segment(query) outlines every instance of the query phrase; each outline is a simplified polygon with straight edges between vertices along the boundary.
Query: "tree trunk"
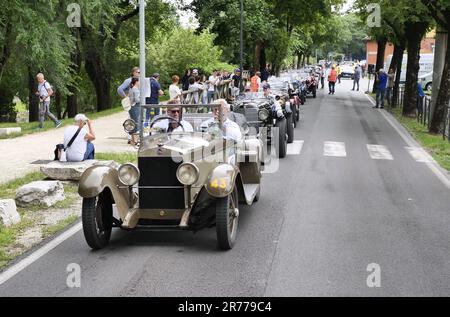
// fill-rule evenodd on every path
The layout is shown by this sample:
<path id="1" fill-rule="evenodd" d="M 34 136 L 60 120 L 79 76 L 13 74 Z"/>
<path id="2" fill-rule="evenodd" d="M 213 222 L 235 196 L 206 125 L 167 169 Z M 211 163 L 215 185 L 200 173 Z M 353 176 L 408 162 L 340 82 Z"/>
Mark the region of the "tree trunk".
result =
<path id="1" fill-rule="evenodd" d="M 448 31 L 438 26 L 436 34 L 436 38 L 434 54 L 433 76 L 432 81 L 432 88 L 431 107 L 430 111 L 432 116 L 430 121 L 432 121 L 435 112 L 437 99 L 439 92 L 439 87 L 442 79 L 442 75 L 445 63 L 445 59 L 448 42 Z"/>
<path id="2" fill-rule="evenodd" d="M 377 58 L 375 70 L 376 72 L 380 70 L 380 69 L 384 67 L 385 50 L 387 41 L 385 38 L 384 38 L 377 40 Z M 376 93 L 377 91 L 378 82 L 377 77 L 375 77 L 373 85 L 373 93 Z"/>
<path id="3" fill-rule="evenodd" d="M 421 42 L 426 30 L 428 24 L 419 22 L 417 23 L 407 23 L 406 25 L 407 35 L 408 59 L 406 77 L 405 92 L 403 110 L 403 115 L 408 116 L 415 116 L 415 112 L 417 107 L 417 86 L 419 67 Z"/>
<path id="4" fill-rule="evenodd" d="M 267 59 L 266 61 L 265 47 L 264 43 L 261 44 L 260 53 L 260 59 L 259 57 L 260 65 L 259 63 L 260 67 L 259 70 L 261 71 L 265 69 L 266 69 Z"/>
<path id="5" fill-rule="evenodd" d="M 71 118 L 75 117 L 78 112 L 77 95 L 78 91 L 76 86 L 70 85 L 66 88 L 68 88 L 69 94 L 67 97 L 65 114 L 67 113 L 68 117 Z M 74 51 L 71 55 L 71 58 L 74 65 L 73 70 L 75 74 L 79 75 L 81 67 L 81 59 L 80 42 L 78 34 L 78 30 L 72 32 L 72 34 L 76 40 L 75 39 L 76 46 Z"/>
<path id="6" fill-rule="evenodd" d="M 0 82 L 1 82 L 4 71 L 5 68 L 11 53 L 11 48 L 10 48 L 12 37 L 11 39 L 12 31 L 12 27 L 11 23 L 7 23 L 5 28 L 4 41 L 3 47 L 1 51 L 0 60 Z"/>
<path id="7" fill-rule="evenodd" d="M 99 56 L 98 52 L 92 51 L 87 52 L 85 62 L 85 67 L 86 71 L 94 86 L 96 92 L 97 102 L 97 111 L 100 111 L 112 108 L 112 102 L 110 94 L 110 78 L 109 71 L 105 65 L 103 59 Z"/>
<path id="8" fill-rule="evenodd" d="M 394 69 L 396 75 L 395 78 L 393 90 L 392 95 L 391 107 L 394 108 L 397 106 L 398 97 L 399 93 L 399 87 L 403 61 L 403 57 L 406 44 L 404 40 L 401 40 L 394 48 L 394 52 L 393 57 L 390 68 Z"/>
<path id="9" fill-rule="evenodd" d="M 297 52 L 297 69 L 300 69 L 301 67 L 301 60 L 303 55 L 300 51 L 298 54 Z"/>
<path id="10" fill-rule="evenodd" d="M 36 90 L 37 92 L 35 81 L 34 72 L 29 67 L 28 72 L 28 78 L 29 100 L 29 122 L 37 122 L 39 119 L 39 102 L 38 98 L 35 94 Z"/>
<path id="11" fill-rule="evenodd" d="M 62 117 L 61 98 L 61 95 L 58 90 L 55 94 L 55 99 L 56 115 L 58 119 L 61 119 Z"/>
<path id="12" fill-rule="evenodd" d="M 446 109 L 449 104 L 450 96 L 450 45 L 447 44 L 445 60 L 444 65 L 444 69 L 442 75 L 438 93 L 434 115 L 432 117 L 430 128 L 430 132 L 436 134 L 440 132 L 442 123 L 443 123 Z"/>
<path id="13" fill-rule="evenodd" d="M 255 46 L 254 61 L 253 67 L 255 73 L 260 70 L 260 66 L 261 48 L 262 43 L 260 40 L 256 40 Z"/>

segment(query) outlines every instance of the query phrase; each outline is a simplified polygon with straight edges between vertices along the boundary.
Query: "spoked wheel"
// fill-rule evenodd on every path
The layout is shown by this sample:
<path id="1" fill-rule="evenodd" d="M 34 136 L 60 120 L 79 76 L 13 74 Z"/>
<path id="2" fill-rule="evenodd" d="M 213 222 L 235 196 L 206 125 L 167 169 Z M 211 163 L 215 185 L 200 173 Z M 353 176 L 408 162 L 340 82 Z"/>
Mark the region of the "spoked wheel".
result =
<path id="1" fill-rule="evenodd" d="M 112 201 L 110 195 L 104 191 L 99 196 L 92 198 L 84 198 L 82 206 L 82 222 L 84 235 L 87 243 L 92 249 L 97 250 L 106 247 L 109 243 L 111 235 L 113 221 L 112 208 Z"/>
<path id="2" fill-rule="evenodd" d="M 227 250 L 232 249 L 235 242 L 237 232 L 239 212 L 238 205 L 237 188 L 236 190 L 236 186 L 231 194 L 224 198 L 217 199 L 215 204 L 216 214 L 216 226 L 217 240 L 219 248 L 223 250 Z"/>

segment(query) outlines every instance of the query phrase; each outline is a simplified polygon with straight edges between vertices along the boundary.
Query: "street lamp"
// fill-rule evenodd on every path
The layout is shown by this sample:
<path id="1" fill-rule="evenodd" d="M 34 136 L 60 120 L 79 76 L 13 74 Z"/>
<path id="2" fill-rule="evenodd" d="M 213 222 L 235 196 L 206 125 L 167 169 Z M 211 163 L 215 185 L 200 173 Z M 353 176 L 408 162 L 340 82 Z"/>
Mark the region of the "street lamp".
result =
<path id="1" fill-rule="evenodd" d="M 240 88 L 240 92 L 242 93 L 244 89 L 243 88 L 243 44 L 244 46 L 243 33 L 244 22 L 243 13 L 244 8 L 243 4 L 243 0 L 240 0 L 240 65 L 241 75 Z"/>
<path id="2" fill-rule="evenodd" d="M 139 0 L 139 33 L 140 55 L 140 88 L 140 119 L 138 125 L 139 125 L 140 137 L 141 141 L 143 138 L 143 119 L 144 111 L 142 106 L 146 104 L 145 91 L 145 86 L 146 88 L 145 82 L 146 74 L 145 76 L 146 71 L 145 66 L 145 52 L 146 54 L 145 47 L 145 10 L 146 0 Z"/>

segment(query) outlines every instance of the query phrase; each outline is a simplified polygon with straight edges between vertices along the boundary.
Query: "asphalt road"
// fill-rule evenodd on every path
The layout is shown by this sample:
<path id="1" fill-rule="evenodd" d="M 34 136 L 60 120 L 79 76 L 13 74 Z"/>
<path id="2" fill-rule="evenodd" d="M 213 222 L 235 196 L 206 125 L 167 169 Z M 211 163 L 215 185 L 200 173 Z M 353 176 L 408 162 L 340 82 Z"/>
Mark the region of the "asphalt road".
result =
<path id="1" fill-rule="evenodd" d="M 351 92 L 349 79 L 336 86 L 336 95 L 332 96 L 321 91 L 316 99 L 309 99 L 302 110 L 301 124 L 296 130 L 296 139 L 304 141 L 301 153 L 282 159 L 278 173 L 264 175 L 260 201 L 253 206 L 241 208 L 237 245 L 232 251 L 224 252 L 217 249 L 214 228 L 196 233 L 114 232 L 110 248 L 97 252 L 90 251 L 80 231 L 0 286 L 0 296 L 271 296 L 373 296 L 450 295 L 450 191 L 425 163 L 413 158 L 405 147 L 410 146 L 388 122 L 382 111 L 372 109 L 372 105 L 362 92 Z M 66 283 L 67 275 L 66 268 L 71 262 L 81 265 L 81 288 L 69 288 Z M 380 287 L 368 287 L 366 282 L 369 275 L 367 268 L 370 263 L 378 264 L 381 271 Z M 324 142 L 340 142 L 328 144 L 324 154 Z"/>

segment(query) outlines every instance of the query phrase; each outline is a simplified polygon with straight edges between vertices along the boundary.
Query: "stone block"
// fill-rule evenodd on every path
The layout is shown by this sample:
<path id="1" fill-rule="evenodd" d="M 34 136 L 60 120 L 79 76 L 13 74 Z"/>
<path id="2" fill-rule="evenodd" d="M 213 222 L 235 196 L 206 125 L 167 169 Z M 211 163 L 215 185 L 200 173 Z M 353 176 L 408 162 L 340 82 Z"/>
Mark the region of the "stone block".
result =
<path id="1" fill-rule="evenodd" d="M 36 181 L 23 186 L 19 188 L 16 194 L 15 198 L 17 205 L 24 207 L 28 205 L 37 205 L 42 204 L 48 207 L 52 206 L 58 202 L 65 199 L 64 188 L 61 182 L 57 181 Z"/>
<path id="2" fill-rule="evenodd" d="M 0 224 L 6 227 L 19 223 L 21 219 L 19 214 L 18 214 L 15 201 L 12 199 L 7 199 L 3 200 L 0 200 Z"/>

